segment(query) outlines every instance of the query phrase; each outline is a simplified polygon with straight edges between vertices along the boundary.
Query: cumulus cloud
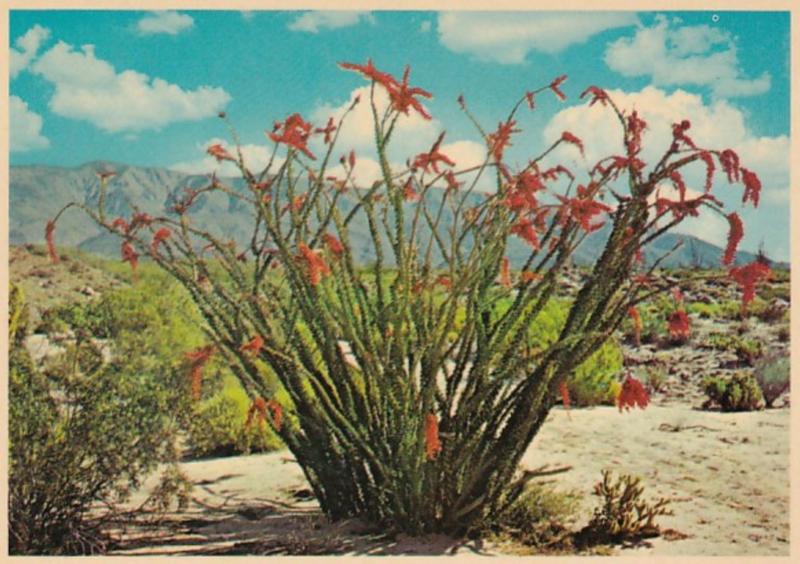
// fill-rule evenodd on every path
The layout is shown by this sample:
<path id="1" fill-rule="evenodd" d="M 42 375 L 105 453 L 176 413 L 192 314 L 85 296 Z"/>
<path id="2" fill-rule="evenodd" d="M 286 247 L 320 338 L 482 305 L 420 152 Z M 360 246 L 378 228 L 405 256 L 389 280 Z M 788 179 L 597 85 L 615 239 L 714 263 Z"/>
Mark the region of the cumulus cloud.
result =
<path id="1" fill-rule="evenodd" d="M 236 146 L 227 141 L 220 138 L 211 138 L 195 147 L 198 156 L 194 159 L 175 163 L 168 167 L 172 170 L 188 174 L 207 175 L 215 172 L 220 177 L 240 177 L 241 173 L 234 163 L 228 161 L 218 162 L 217 159 L 206 153 L 209 146 L 220 144 L 232 155 L 236 156 Z M 266 145 L 252 144 L 245 144 L 240 147 L 245 164 L 252 172 L 260 172 L 268 165 L 272 152 L 272 148 Z M 284 160 L 277 154 L 272 167 L 279 167 Z"/>
<path id="2" fill-rule="evenodd" d="M 10 137 L 10 152 L 20 152 L 48 148 L 49 140 L 41 134 L 43 122 L 41 116 L 30 110 L 26 102 L 13 94 L 9 97 Z"/>
<path id="3" fill-rule="evenodd" d="M 734 38 L 727 32 L 705 25 L 680 27 L 663 16 L 659 16 L 651 27 L 641 26 L 632 37 L 621 38 L 609 44 L 605 54 L 605 63 L 613 70 L 627 77 L 649 76 L 655 85 L 691 85 L 709 87 L 714 96 L 722 98 L 757 95 L 769 91 L 771 84 L 770 75 L 766 72 L 755 78 L 746 78 L 740 67 Z"/>
<path id="4" fill-rule="evenodd" d="M 186 14 L 182 14 L 176 11 L 153 11 L 140 19 L 137 23 L 137 29 L 140 34 L 144 35 L 161 34 L 176 35 L 185 30 L 192 28 L 194 24 L 193 18 Z"/>
<path id="5" fill-rule="evenodd" d="M 357 25 L 363 21 L 374 24 L 374 17 L 370 12 L 358 11 L 309 11 L 300 15 L 288 25 L 288 29 L 294 31 L 300 31 L 312 33 L 317 33 L 321 30 L 328 29 L 337 29 Z"/>
<path id="6" fill-rule="evenodd" d="M 672 138 L 671 125 L 687 118 L 692 122 L 688 134 L 698 146 L 714 149 L 732 148 L 741 156 L 743 166 L 758 173 L 763 185 L 763 205 L 788 205 L 790 143 L 788 136 L 763 137 L 754 135 L 748 128 L 743 112 L 725 100 L 716 100 L 707 104 L 697 95 L 678 90 L 670 94 L 652 85 L 638 92 L 612 90 L 608 93 L 620 107 L 629 111 L 636 110 L 647 123 L 640 157 L 651 166 L 655 163 L 669 146 Z M 552 156 L 552 162 L 562 162 L 578 171 L 591 168 L 599 158 L 624 153 L 620 124 L 611 110 L 596 104 L 568 107 L 552 117 L 543 130 L 544 143 L 549 143 L 560 137 L 563 131 L 570 131 L 583 140 L 586 150 L 586 159 L 578 158 L 572 147 L 559 148 Z M 718 244 L 724 241 L 727 230 L 724 220 L 707 211 L 701 213 L 701 218 L 683 223 L 681 230 Z M 731 209 L 739 209 L 743 187 L 738 184 L 730 185 L 717 166 L 714 194 Z M 682 172 L 689 188 L 702 192 L 705 179 L 705 166 L 701 163 L 694 163 Z M 751 217 L 757 229 L 748 232 L 746 240 L 753 248 L 757 231 L 772 212 L 761 209 L 754 213 L 748 208 L 745 214 Z M 786 234 L 777 230 L 771 237 L 777 240 Z M 663 195 L 670 198 L 669 192 L 664 190 Z"/>
<path id="7" fill-rule="evenodd" d="M 511 12 L 444 12 L 438 16 L 438 30 L 440 42 L 454 52 L 472 55 L 481 60 L 507 64 L 521 64 L 530 52 L 535 51 L 552 54 L 558 53 L 575 44 L 583 43 L 591 37 L 606 30 L 634 25 L 638 20 L 635 14 L 618 12 L 581 13 L 533 12 L 529 13 Z"/>
<path id="8" fill-rule="evenodd" d="M 39 58 L 32 67 L 32 71 L 41 76 L 56 88 L 49 103 L 49 109 L 60 116 L 87 121 L 108 132 L 126 132 L 157 129 L 174 122 L 199 120 L 213 115 L 229 102 L 230 96 L 223 88 L 202 86 L 194 90 L 185 90 L 160 78 L 153 78 L 132 70 L 117 71 L 110 63 L 96 57 L 93 45 L 84 45 L 78 50 L 63 42 L 59 42 Z"/>
<path id="9" fill-rule="evenodd" d="M 16 48 L 11 48 L 10 51 L 9 63 L 10 79 L 14 79 L 20 72 L 26 68 L 35 57 L 43 43 L 50 37 L 50 30 L 36 24 L 23 35 L 17 38 L 14 43 Z"/>

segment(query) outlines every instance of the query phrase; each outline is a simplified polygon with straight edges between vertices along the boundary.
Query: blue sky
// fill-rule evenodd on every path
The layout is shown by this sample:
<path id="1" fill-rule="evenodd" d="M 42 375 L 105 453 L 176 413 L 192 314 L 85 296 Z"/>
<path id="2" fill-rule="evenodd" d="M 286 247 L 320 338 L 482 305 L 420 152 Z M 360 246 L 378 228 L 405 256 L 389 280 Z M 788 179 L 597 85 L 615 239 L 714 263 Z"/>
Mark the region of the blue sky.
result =
<path id="1" fill-rule="evenodd" d="M 433 92 L 435 98 L 426 104 L 435 120 L 407 119 L 392 157 L 397 163 L 426 148 L 442 129 L 447 129 L 446 146 L 461 165 L 480 158 L 481 141 L 454 101 L 460 93 L 487 129 L 493 129 L 523 92 L 567 73 L 565 103 L 543 92 L 534 111 L 524 110 L 509 158 L 522 162 L 567 128 L 584 139 L 588 159 L 614 153 L 618 133 L 600 109 L 588 109 L 578 96 L 590 83 L 608 89 L 624 107 L 638 110 L 650 125 L 651 145 L 667 143 L 661 137 L 673 121 L 689 117 L 695 142 L 711 148 L 734 148 L 765 184 L 760 208 L 741 211 L 748 228 L 744 248 L 756 249 L 761 243 L 777 259 L 789 257 L 789 15 L 785 12 L 598 12 L 594 13 L 274 12 L 11 11 L 10 18 L 10 82 L 11 164 L 77 165 L 94 160 L 163 166 L 190 172 L 209 172 L 218 166 L 203 151 L 211 142 L 230 142 L 228 131 L 215 114 L 224 108 L 239 131 L 246 155 L 257 164 L 269 150 L 263 131 L 295 111 L 317 123 L 338 112 L 367 84 L 356 74 L 338 69 L 337 61 L 363 62 L 371 56 L 379 68 L 400 75 L 405 64 L 411 64 L 411 82 Z M 375 168 L 368 148 L 370 135 L 357 115 L 340 148 L 359 152 L 359 172 L 367 182 Z M 725 238 L 726 226 L 720 217 L 702 218 L 684 229 L 719 244 Z M 718 178 L 718 196 L 736 210 L 742 189 Z M 566 151 L 556 156 L 581 169 L 587 164 Z M 687 178 L 701 184 L 702 169 Z"/>

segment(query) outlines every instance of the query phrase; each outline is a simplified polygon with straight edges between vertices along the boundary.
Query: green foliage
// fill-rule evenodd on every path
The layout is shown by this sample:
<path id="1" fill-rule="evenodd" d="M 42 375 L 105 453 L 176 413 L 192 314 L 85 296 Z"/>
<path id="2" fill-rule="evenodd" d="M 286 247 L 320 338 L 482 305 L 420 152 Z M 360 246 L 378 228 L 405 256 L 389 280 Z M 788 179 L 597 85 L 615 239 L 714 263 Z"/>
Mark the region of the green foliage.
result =
<path id="1" fill-rule="evenodd" d="M 691 302 L 686 305 L 686 310 L 688 314 L 697 314 L 700 318 L 707 319 L 720 319 L 724 317 L 725 313 L 722 306 L 718 303 L 714 302 L 710 303 L 696 302 Z"/>
<path id="2" fill-rule="evenodd" d="M 9 380 L 9 524 L 10 551 L 15 554 L 70 554 L 102 551 L 105 545 L 98 526 L 117 503 L 126 499 L 131 489 L 138 487 L 145 476 L 158 465 L 176 460 L 175 441 L 177 424 L 172 414 L 177 400 L 175 388 L 156 371 L 139 360 L 137 356 L 121 357 L 109 363 L 99 362 L 96 349 L 82 355 L 85 342 L 78 341 L 56 360 L 55 366 L 60 377 L 55 383 L 36 370 L 22 343 L 25 327 L 18 321 L 12 326 Z M 23 319 L 17 308 L 24 307 L 18 296 L 12 302 L 12 319 Z M 98 506 L 104 508 L 90 517 L 90 510 Z"/>
<path id="3" fill-rule="evenodd" d="M 762 342 L 727 333 L 717 332 L 708 335 L 703 345 L 703 347 L 735 353 L 740 363 L 749 366 L 753 366 L 756 360 L 764 354 L 763 346 Z"/>
<path id="4" fill-rule="evenodd" d="M 644 538 L 658 536 L 661 528 L 655 523 L 655 518 L 662 515 L 672 515 L 671 511 L 667 509 L 668 500 L 661 498 L 651 503 L 643 498 L 644 488 L 641 484 L 641 479 L 630 475 L 621 475 L 614 480 L 610 471 L 604 469 L 602 481 L 595 485 L 594 494 L 602 498 L 600 506 L 595 509 L 592 519 L 581 534 L 595 542 L 617 542 L 634 541 Z"/>
<path id="5" fill-rule="evenodd" d="M 788 355 L 773 355 L 763 358 L 757 362 L 754 371 L 754 377 L 762 393 L 767 408 L 772 407 L 774 402 L 790 387 L 791 380 L 790 359 Z"/>
<path id="6" fill-rule="evenodd" d="M 750 373 L 738 373 L 726 378 L 716 376 L 708 377 L 703 382 L 704 393 L 710 398 L 704 403 L 704 407 L 717 406 L 723 411 L 748 411 L 760 409 L 763 403 L 763 396 L 756 379 Z"/>
<path id="7" fill-rule="evenodd" d="M 275 450 L 282 447 L 282 443 L 269 425 L 254 418 L 250 425 L 246 425 L 251 400 L 238 382 L 230 375 L 223 378 L 223 386 L 221 390 L 199 403 L 195 404 L 187 425 L 187 445 L 193 457 L 216 456 L 227 456 Z"/>

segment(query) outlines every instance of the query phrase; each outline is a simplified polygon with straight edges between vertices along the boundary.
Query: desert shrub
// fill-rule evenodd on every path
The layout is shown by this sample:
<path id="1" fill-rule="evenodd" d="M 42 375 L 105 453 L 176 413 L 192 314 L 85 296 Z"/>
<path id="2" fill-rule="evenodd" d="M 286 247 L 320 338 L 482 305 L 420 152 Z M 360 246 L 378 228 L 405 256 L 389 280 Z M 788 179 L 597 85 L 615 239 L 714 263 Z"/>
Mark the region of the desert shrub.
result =
<path id="1" fill-rule="evenodd" d="M 763 396 L 758 384 L 752 374 L 741 372 L 726 378 L 717 376 L 707 377 L 703 383 L 704 392 L 709 397 L 702 407 L 718 406 L 722 411 L 747 411 L 760 409 L 763 404 Z"/>
<path id="2" fill-rule="evenodd" d="M 485 133 L 461 97 L 458 103 L 487 144 L 482 164 L 460 171 L 443 150 L 444 132 L 427 151 L 398 161 L 387 152 L 402 128 L 395 126 L 413 112 L 430 119 L 420 100 L 431 94 L 400 80 L 376 69 L 371 63 L 341 65 L 368 78 L 371 95 L 351 102 L 369 104 L 381 177 L 369 187 L 356 185 L 353 174 L 360 156 L 346 147 L 334 175 L 338 136 L 351 111 L 316 127 L 292 113 L 267 134 L 282 154 L 261 170 L 251 170 L 240 152 L 215 143 L 207 153 L 240 169 L 243 183 L 232 187 L 213 175 L 206 186 L 187 188 L 159 218 L 137 212 L 127 219 L 106 217 L 106 181 L 101 182 L 97 202 L 67 204 L 44 228 L 53 261 L 55 225 L 67 208 L 78 207 L 106 231 L 120 236 L 122 258 L 135 270 L 143 253 L 186 288 L 202 314 L 207 343 L 191 353 L 190 375 L 198 386 L 203 384 L 202 368 L 212 357 L 224 359 L 254 401 L 288 417 L 267 417 L 300 464 L 324 512 L 335 520 L 355 515 L 405 533 L 462 532 L 497 509 L 519 461 L 547 417 L 555 393 L 615 332 L 633 305 L 669 287 L 664 281 L 651 281 L 636 260 L 640 250 L 702 207 L 725 216 L 722 204 L 711 196 L 713 174 L 701 196 L 688 201 L 654 197 L 665 182 L 684 186 L 680 170 L 693 163 L 713 169 L 717 160 L 729 180 L 745 184 L 745 202 L 757 202 L 760 183 L 732 151 L 699 148 L 687 137 L 688 119 L 674 125 L 673 140 L 648 171 L 639 156 L 647 125 L 636 113 L 623 113 L 603 90 L 592 86 L 584 93 L 619 120 L 621 134 L 611 153 L 576 176 L 565 167 L 544 160 L 557 146 L 583 154 L 583 142 L 567 130 L 553 140 L 551 149 L 517 167 L 504 160 L 504 152 L 517 134 L 517 112 L 544 91 L 562 98 L 562 77 L 522 96 L 495 132 Z M 582 239 L 608 223 L 606 245 L 578 289 L 557 339 L 538 352 L 527 345 L 527 331 L 557 292 L 562 275 Z M 252 209 L 254 219 L 243 247 L 192 223 L 192 206 L 213 192 Z M 755 283 L 769 274 L 767 265 L 755 263 L 732 271 L 748 301 Z M 350 236 L 364 233 L 372 264 L 366 270 L 356 262 L 364 256 Z M 483 197 L 474 190 L 486 178 L 495 184 L 493 193 Z M 316 156 L 307 145 L 311 135 L 324 136 Z M 265 364 L 280 381 L 279 389 L 268 381 Z M 732 237 L 725 257 L 734 258 L 737 237 Z M 511 244 L 522 251 L 512 266 Z M 511 304 L 502 313 L 497 305 L 505 299 Z M 733 230 L 739 215 L 727 214 Z M 283 390 L 292 403 L 277 399 Z"/>
<path id="3" fill-rule="evenodd" d="M 515 501 L 506 507 L 490 522 L 482 523 L 476 531 L 482 535 L 501 540 L 508 540 L 541 550 L 551 551 L 555 549 L 565 549 L 571 546 L 572 528 L 580 502 L 580 496 L 575 492 L 560 492 L 549 483 L 532 483 L 527 485 L 522 493 L 515 497 Z"/>
<path id="4" fill-rule="evenodd" d="M 717 303 L 692 302 L 687 304 L 686 309 L 687 313 L 691 314 L 693 313 L 704 319 L 718 319 L 722 318 L 724 314 L 722 306 Z"/>
<path id="5" fill-rule="evenodd" d="M 770 355 L 759 360 L 756 364 L 754 370 L 754 377 L 762 393 L 765 403 L 768 408 L 773 406 L 774 401 L 780 397 L 785 391 L 789 389 L 791 381 L 790 360 L 789 355 Z"/>
<path id="6" fill-rule="evenodd" d="M 643 382 L 650 393 L 663 391 L 667 381 L 667 371 L 664 365 L 659 364 L 657 365 L 649 366 L 645 367 Z"/>
<path id="7" fill-rule="evenodd" d="M 100 525 L 156 465 L 175 461 L 176 420 L 170 415 L 177 398 L 173 386 L 134 356 L 117 362 L 101 363 L 95 351 L 83 356 L 79 342 L 60 357 L 61 378 L 54 383 L 35 368 L 23 345 L 26 328 L 20 308 L 25 308 L 20 291 L 13 288 L 11 307 L 9 383 L 9 547 L 13 554 L 67 554 L 101 552 L 105 545 Z"/>
<path id="8" fill-rule="evenodd" d="M 756 360 L 764 355 L 764 346 L 762 342 L 757 340 L 744 338 L 739 335 L 719 332 L 715 332 L 708 335 L 702 345 L 703 347 L 718 350 L 730 352 L 736 354 L 739 363 L 748 366 L 753 366 Z"/>
<path id="9" fill-rule="evenodd" d="M 644 490 L 640 478 L 625 474 L 614 479 L 610 471 L 604 469 L 602 480 L 595 485 L 594 494 L 601 497 L 601 505 L 595 509 L 592 519 L 580 535 L 586 543 L 609 542 L 629 542 L 660 535 L 660 529 L 655 520 L 658 516 L 672 514 L 668 508 L 668 500 L 661 498 L 652 503 L 643 498 Z"/>
<path id="10" fill-rule="evenodd" d="M 252 420 L 248 423 L 248 411 L 252 402 L 245 391 L 234 378 L 229 375 L 223 378 L 223 387 L 206 400 L 194 404 L 187 426 L 186 445 L 192 457 L 217 456 L 227 456 L 275 450 L 282 447 L 282 443 L 271 427 L 260 421 Z"/>

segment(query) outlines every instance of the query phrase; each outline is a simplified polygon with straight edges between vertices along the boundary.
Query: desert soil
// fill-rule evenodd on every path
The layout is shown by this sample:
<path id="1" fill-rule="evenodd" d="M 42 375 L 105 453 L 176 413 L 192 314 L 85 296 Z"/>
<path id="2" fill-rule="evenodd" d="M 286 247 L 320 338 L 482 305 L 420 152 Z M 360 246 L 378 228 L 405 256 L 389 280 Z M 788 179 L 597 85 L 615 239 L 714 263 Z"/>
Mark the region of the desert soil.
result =
<path id="1" fill-rule="evenodd" d="M 647 498 L 667 497 L 674 515 L 660 517 L 658 522 L 666 534 L 632 548 L 617 547 L 617 551 L 642 555 L 789 555 L 789 444 L 790 410 L 779 409 L 742 413 L 701 411 L 690 407 L 652 405 L 646 409 L 620 413 L 613 406 L 566 410 L 554 409 L 521 463 L 528 468 L 572 466 L 571 470 L 549 478 L 556 489 L 584 493 L 578 528 L 587 522 L 598 499 L 590 493 L 604 469 L 641 476 Z M 472 542 L 462 544 L 442 536 L 414 539 L 403 537 L 389 539 L 362 523 L 327 524 L 314 501 L 296 497 L 307 489 L 302 472 L 288 451 L 265 454 L 195 461 L 181 464 L 194 486 L 191 503 L 185 513 L 168 515 L 160 522 L 147 524 L 143 519 L 120 534 L 121 542 L 113 554 L 503 554 L 514 547 Z"/>

